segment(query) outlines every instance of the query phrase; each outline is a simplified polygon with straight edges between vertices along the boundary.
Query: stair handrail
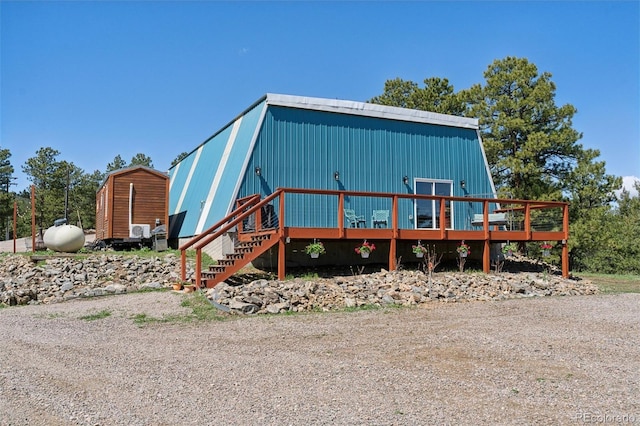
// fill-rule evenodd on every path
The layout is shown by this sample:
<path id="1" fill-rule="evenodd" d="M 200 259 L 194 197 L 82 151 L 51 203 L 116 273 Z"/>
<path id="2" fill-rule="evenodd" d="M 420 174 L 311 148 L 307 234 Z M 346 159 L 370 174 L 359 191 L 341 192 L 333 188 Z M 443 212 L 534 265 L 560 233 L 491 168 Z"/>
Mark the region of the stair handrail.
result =
<path id="1" fill-rule="evenodd" d="M 221 226 L 232 217 L 237 214 L 241 213 L 242 209 L 246 207 L 244 204 L 239 206 L 228 215 L 198 235 L 192 238 L 181 246 L 178 248 L 181 252 L 181 280 L 186 281 L 186 250 L 207 236 L 213 231 Z M 260 198 L 260 194 L 256 194 L 244 198 L 243 201 L 247 200 L 245 204 L 256 202 L 254 201 Z"/>
<path id="2" fill-rule="evenodd" d="M 253 203 L 260 198 L 259 193 L 252 197 L 246 202 L 207 230 L 180 247 L 181 253 L 181 277 L 182 281 L 186 281 L 186 249 L 194 245 L 196 252 L 196 269 L 195 273 L 196 283 L 196 288 L 200 287 L 202 268 L 201 262 L 202 258 L 201 252 L 204 247 L 219 237 L 267 204 L 272 200 L 281 195 L 281 189 L 276 191 L 255 204 L 247 210 L 243 211 L 248 205 Z M 233 220 L 229 221 L 229 218 L 236 216 Z M 208 233 L 214 231 L 216 232 Z"/>
<path id="3" fill-rule="evenodd" d="M 204 238 L 216 229 L 223 225 L 231 217 L 241 212 L 246 206 L 248 204 L 255 202 L 255 200 L 260 199 L 260 194 L 255 194 L 249 197 L 245 197 L 246 202 L 239 206 L 225 217 L 204 231 L 198 235 L 192 238 L 181 246 L 179 248 L 180 251 L 183 251 L 189 248 Z"/>
<path id="4" fill-rule="evenodd" d="M 247 210 L 236 216 L 236 218 L 227 223 L 215 232 L 204 237 L 195 245 L 194 249 L 201 249 L 220 236 L 257 211 L 263 206 L 267 204 L 272 200 L 280 195 L 280 191 L 276 191 L 263 199 L 251 207 Z M 246 208 L 247 203 L 246 203 L 241 207 Z"/>

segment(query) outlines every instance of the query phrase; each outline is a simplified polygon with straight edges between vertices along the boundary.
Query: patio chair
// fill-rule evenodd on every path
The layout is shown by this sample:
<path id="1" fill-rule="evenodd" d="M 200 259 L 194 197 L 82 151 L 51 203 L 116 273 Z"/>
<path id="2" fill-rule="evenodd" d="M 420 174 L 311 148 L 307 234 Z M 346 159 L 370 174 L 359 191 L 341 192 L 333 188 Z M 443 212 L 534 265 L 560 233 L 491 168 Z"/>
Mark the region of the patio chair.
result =
<path id="1" fill-rule="evenodd" d="M 364 217 L 365 216 L 360 216 L 356 215 L 355 211 L 351 209 L 344 209 L 344 211 L 348 224 L 349 227 L 354 228 L 360 228 L 362 223 L 362 227 L 366 227 L 366 221 Z"/>
<path id="2" fill-rule="evenodd" d="M 371 221 L 371 228 L 377 228 L 388 227 L 389 210 L 373 210 Z"/>

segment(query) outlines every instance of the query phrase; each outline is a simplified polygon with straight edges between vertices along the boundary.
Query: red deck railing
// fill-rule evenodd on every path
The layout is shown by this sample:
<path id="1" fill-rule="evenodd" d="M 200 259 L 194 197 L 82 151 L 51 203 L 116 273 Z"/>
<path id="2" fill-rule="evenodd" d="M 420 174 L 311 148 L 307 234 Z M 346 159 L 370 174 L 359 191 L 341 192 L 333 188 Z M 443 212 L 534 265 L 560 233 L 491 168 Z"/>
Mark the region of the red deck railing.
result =
<path id="1" fill-rule="evenodd" d="M 385 239 L 390 241 L 389 258 L 389 269 L 395 268 L 397 242 L 407 240 L 436 241 L 474 241 L 483 243 L 483 270 L 488 273 L 491 267 L 490 244 L 504 242 L 558 241 L 562 248 L 561 260 L 563 277 L 569 276 L 567 243 L 569 235 L 568 204 L 564 202 L 442 196 L 351 191 L 323 190 L 288 188 L 280 188 L 262 200 L 258 194 L 237 200 L 237 208 L 226 217 L 180 247 L 182 262 L 182 280 L 186 275 L 186 250 L 193 247 L 196 251 L 196 281 L 201 273 L 201 249 L 236 226 L 240 237 L 263 231 L 262 208 L 272 202 L 277 205 L 277 224 L 269 230 L 279 234 L 278 267 L 279 280 L 285 278 L 285 240 L 318 238 L 342 240 L 373 239 Z M 364 197 L 370 199 L 385 199 L 390 211 L 390 222 L 386 228 L 357 228 L 345 227 L 345 197 Z M 337 205 L 335 212 L 335 226 L 288 225 L 285 216 L 287 199 L 296 196 L 313 196 L 317 206 Z M 412 227 L 399 227 L 399 203 L 403 200 L 435 200 L 438 211 L 433 213 L 434 225 L 428 229 Z M 460 230 L 451 228 L 447 222 L 453 220 L 452 210 L 455 206 L 467 208 L 478 202 L 482 207 L 476 207 L 473 211 L 482 210 L 481 222 L 475 227 L 466 222 Z M 493 225 L 490 219 L 497 213 L 504 214 L 507 224 Z M 244 230 L 244 223 L 252 216 L 255 227 L 250 231 Z M 500 206 L 492 211 L 488 210 L 491 205 Z M 415 224 L 418 218 L 413 218 Z"/>

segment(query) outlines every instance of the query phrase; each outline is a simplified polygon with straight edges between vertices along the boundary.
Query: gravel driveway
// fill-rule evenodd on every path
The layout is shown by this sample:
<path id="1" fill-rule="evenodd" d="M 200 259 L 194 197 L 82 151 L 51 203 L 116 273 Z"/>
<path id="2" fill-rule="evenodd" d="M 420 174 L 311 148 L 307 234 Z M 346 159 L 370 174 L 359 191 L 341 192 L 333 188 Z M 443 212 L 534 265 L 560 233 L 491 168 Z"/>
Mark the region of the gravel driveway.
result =
<path id="1" fill-rule="evenodd" d="M 71 301 L 59 304 L 0 309 L 0 425 L 334 425 L 521 424 L 640 423 L 640 294 L 531 298 L 498 302 L 434 303 L 421 308 L 270 316 L 240 317 L 220 322 L 135 324 L 131 316 L 142 313 L 154 317 L 181 312 L 182 293 L 156 292 Z M 112 316 L 89 321 L 80 317 L 108 309 Z"/>

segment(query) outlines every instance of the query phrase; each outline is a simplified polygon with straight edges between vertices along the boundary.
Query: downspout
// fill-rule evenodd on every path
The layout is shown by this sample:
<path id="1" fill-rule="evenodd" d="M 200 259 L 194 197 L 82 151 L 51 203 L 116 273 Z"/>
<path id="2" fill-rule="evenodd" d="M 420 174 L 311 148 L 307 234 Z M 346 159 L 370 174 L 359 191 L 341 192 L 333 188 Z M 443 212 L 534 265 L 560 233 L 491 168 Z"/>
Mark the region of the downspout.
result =
<path id="1" fill-rule="evenodd" d="M 128 219 L 129 229 L 131 229 L 132 219 L 132 210 L 133 194 L 134 186 L 132 182 L 130 184 L 129 198 L 129 202 Z"/>

